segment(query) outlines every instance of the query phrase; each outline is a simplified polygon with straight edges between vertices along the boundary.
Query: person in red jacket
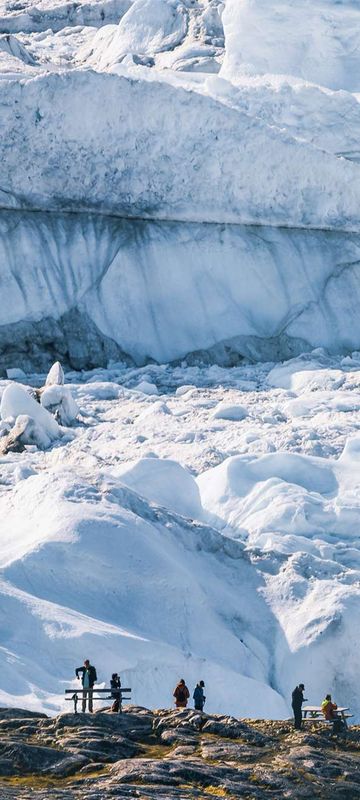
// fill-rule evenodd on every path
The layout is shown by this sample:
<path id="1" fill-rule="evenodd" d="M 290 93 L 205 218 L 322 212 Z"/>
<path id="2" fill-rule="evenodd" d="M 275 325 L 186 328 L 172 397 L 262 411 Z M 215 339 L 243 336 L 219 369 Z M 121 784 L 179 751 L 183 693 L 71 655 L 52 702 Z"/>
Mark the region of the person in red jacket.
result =
<path id="1" fill-rule="evenodd" d="M 337 704 L 332 702 L 330 694 L 328 694 L 325 699 L 322 703 L 321 707 L 326 720 L 334 720 L 337 716 L 336 709 L 337 711 Z"/>
<path id="2" fill-rule="evenodd" d="M 173 695 L 175 699 L 175 704 L 177 708 L 186 708 L 188 700 L 190 696 L 189 690 L 185 683 L 185 679 L 181 679 L 175 689 Z"/>

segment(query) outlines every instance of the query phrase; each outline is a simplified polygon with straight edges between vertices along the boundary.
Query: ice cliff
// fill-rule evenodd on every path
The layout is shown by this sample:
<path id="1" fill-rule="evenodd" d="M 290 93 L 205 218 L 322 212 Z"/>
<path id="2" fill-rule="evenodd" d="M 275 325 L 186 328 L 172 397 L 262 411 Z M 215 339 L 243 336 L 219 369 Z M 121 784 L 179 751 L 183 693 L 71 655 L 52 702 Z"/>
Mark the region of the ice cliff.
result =
<path id="1" fill-rule="evenodd" d="M 136 362 L 176 360 L 190 353 L 209 351 L 208 359 L 230 363 L 244 355 L 255 358 L 296 353 L 320 345 L 332 351 L 352 351 L 360 345 L 358 287 L 360 182 L 359 178 L 360 60 L 356 60 L 356 23 L 360 14 L 354 3 L 316 3 L 281 3 L 275 13 L 269 3 L 161 0 L 140 0 L 77 5 L 76 13 L 60 3 L 4 5 L 0 30 L 0 102 L 2 174 L 0 188 L 0 279 L 1 283 L 0 350 L 2 367 L 19 365 L 46 369 L 50 359 L 60 357 L 74 367 L 92 366 L 126 354 Z M 319 23 L 313 39 L 308 34 L 315 21 Z"/>

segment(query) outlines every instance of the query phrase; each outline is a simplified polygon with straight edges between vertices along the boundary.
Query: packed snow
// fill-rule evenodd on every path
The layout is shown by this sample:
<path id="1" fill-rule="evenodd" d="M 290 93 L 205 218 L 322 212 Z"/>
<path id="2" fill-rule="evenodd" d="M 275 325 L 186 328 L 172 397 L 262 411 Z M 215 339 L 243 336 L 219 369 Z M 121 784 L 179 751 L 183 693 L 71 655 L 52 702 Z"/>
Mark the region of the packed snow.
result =
<path id="1" fill-rule="evenodd" d="M 267 0 L 226 0 L 223 22 L 226 39 L 226 51 L 224 67 L 224 75 L 236 75 L 242 71 L 252 74 L 278 74 L 298 76 L 304 80 L 333 89 L 346 89 L 353 92 L 360 92 L 360 30 L 359 26 L 360 12 L 358 3 L 353 0 L 287 0 L 277 0 L 275 6 Z"/>
<path id="2" fill-rule="evenodd" d="M 169 706 L 175 680 L 184 675 L 190 684 L 202 677 L 207 684 L 208 710 L 255 716 L 286 717 L 290 712 L 290 689 L 303 679 L 309 699 L 317 704 L 325 689 L 359 715 L 356 624 L 360 599 L 359 476 L 360 440 L 356 396 L 360 389 L 360 355 L 338 359 L 318 350 L 283 364 L 265 363 L 234 368 L 149 365 L 135 369 L 117 363 L 107 370 L 65 374 L 65 385 L 79 407 L 79 417 L 45 451 L 31 445 L 1 458 L 2 474 L 0 505 L 2 520 L 1 577 L 2 610 L 1 701 L 53 711 L 64 708 L 62 691 L 72 684 L 74 667 L 88 656 L 96 665 L 102 686 L 115 668 L 132 688 L 135 703 Z M 46 375 L 28 375 L 24 385 L 1 381 L 2 408 L 11 389 L 15 398 L 45 384 Z M 293 413 L 290 403 L 310 395 L 322 398 L 312 415 Z M 156 386 L 157 394 L 145 394 L 137 389 L 142 380 Z M 243 411 L 220 418 L 215 416 L 218 407 Z M 348 404 L 335 405 L 339 384 Z M 61 378 L 59 367 L 54 367 L 55 379 Z"/>

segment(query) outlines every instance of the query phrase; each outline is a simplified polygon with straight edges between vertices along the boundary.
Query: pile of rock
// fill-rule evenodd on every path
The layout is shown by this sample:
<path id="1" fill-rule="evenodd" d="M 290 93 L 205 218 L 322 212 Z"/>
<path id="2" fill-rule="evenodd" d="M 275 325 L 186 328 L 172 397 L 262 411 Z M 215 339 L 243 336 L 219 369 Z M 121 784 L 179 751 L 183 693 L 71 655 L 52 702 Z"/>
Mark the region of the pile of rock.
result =
<path id="1" fill-rule="evenodd" d="M 360 798 L 360 728 L 354 726 L 345 741 L 332 739 L 328 730 L 312 724 L 303 732 L 294 731 L 291 723 L 254 720 L 238 720 L 228 717 L 205 715 L 189 710 L 169 711 L 161 710 L 153 711 L 129 705 L 122 715 L 100 712 L 90 715 L 66 713 L 53 718 L 20 709 L 0 709 L 0 800 L 49 800 L 98 800 L 136 798 L 143 800 L 207 800 L 211 797 L 242 798 L 249 800 L 317 798 L 344 800 Z"/>

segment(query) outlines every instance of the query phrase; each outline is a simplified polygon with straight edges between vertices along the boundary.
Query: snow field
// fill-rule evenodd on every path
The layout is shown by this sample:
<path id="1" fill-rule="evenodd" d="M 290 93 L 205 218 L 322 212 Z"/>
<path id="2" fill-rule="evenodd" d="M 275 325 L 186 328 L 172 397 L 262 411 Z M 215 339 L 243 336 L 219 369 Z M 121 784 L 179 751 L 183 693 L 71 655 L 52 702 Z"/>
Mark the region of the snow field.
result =
<path id="1" fill-rule="evenodd" d="M 44 452 L 33 447 L 2 458 L 3 481 L 0 496 L 2 527 L 1 592 L 8 625 L 3 622 L 1 660 L 3 701 L 51 710 L 62 708 L 62 690 L 71 683 L 75 663 L 88 656 L 96 663 L 102 684 L 115 668 L 133 688 L 135 703 L 170 705 L 173 685 L 183 674 L 191 686 L 202 676 L 207 685 L 210 710 L 242 715 L 280 717 L 289 715 L 289 693 L 293 683 L 303 679 L 310 700 L 317 703 L 325 688 L 359 714 L 357 694 L 357 643 L 350 636 L 358 613 L 360 556 L 358 467 L 360 448 L 356 407 L 349 401 L 360 385 L 359 354 L 341 360 L 318 350 L 286 363 L 233 368 L 150 365 L 136 370 L 117 363 L 107 370 L 67 374 L 65 388 L 71 389 L 81 413 L 81 422 Z M 288 399 L 310 394 L 322 394 L 322 407 L 311 416 L 289 415 Z M 242 419 L 213 418 L 219 406 L 247 409 Z M 137 390 L 142 380 L 156 386 L 158 394 L 148 395 Z M 334 410 L 338 384 L 350 403 Z M 27 383 L 44 384 L 44 376 L 27 376 Z M 3 396 L 13 384 L 2 382 Z"/>

